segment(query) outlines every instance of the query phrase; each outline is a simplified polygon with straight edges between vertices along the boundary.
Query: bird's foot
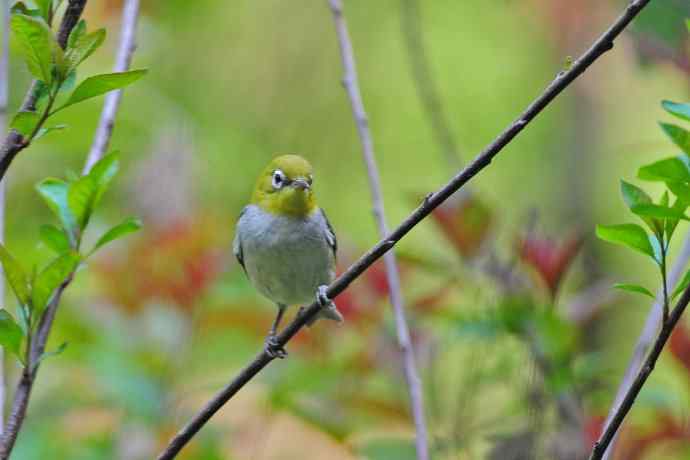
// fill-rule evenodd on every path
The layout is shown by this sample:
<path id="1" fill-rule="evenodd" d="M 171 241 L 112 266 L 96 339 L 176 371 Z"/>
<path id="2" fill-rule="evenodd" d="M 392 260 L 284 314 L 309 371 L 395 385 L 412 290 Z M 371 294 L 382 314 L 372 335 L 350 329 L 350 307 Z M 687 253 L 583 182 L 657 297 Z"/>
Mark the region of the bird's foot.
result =
<path id="1" fill-rule="evenodd" d="M 323 317 L 334 320 L 338 322 L 343 322 L 343 318 L 341 314 L 337 309 L 335 303 L 328 297 L 327 292 L 327 285 L 320 285 L 317 290 L 317 300 L 322 309 L 320 315 Z"/>
<path id="2" fill-rule="evenodd" d="M 284 359 L 288 354 L 284 347 L 279 344 L 277 340 L 277 337 L 273 332 L 266 337 L 265 343 L 264 350 L 268 355 L 269 357 L 274 358 Z"/>

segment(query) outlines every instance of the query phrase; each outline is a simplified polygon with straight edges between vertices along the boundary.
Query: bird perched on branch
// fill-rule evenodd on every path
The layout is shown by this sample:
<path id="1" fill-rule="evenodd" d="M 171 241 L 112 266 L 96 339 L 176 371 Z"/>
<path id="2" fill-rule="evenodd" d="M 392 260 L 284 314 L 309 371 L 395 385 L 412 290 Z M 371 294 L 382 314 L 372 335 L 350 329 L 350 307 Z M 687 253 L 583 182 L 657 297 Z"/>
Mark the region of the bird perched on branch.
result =
<path id="1" fill-rule="evenodd" d="M 287 306 L 309 303 L 315 296 L 322 308 L 318 316 L 342 322 L 343 318 L 326 294 L 327 285 L 334 279 L 337 244 L 335 234 L 323 210 L 317 206 L 313 190 L 313 167 L 302 157 L 295 155 L 283 155 L 272 160 L 259 176 L 249 205 L 242 210 L 237 225 L 233 248 L 234 253 L 252 283 L 258 291 L 277 305 L 278 312 L 266 340 L 265 349 L 269 356 L 283 358 L 287 353 L 276 341 L 277 330 Z"/>

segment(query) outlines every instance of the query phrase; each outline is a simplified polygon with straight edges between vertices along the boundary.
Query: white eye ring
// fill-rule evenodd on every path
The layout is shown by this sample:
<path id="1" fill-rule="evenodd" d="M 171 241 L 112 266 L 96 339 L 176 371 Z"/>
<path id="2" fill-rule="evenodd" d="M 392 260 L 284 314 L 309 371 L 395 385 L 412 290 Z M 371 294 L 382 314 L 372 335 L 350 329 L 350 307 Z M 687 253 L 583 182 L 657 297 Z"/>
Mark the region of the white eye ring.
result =
<path id="1" fill-rule="evenodd" d="M 273 188 L 277 190 L 282 188 L 286 181 L 286 177 L 284 173 L 280 170 L 275 170 L 272 175 L 272 184 Z"/>

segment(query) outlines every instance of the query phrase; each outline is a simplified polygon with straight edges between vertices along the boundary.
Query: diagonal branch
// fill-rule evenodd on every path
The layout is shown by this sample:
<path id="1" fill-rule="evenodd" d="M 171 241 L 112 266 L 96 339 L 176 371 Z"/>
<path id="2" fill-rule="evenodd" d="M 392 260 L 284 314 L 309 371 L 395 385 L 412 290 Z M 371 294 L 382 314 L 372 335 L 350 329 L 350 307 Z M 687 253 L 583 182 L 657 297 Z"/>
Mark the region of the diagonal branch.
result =
<path id="1" fill-rule="evenodd" d="M 615 398 L 604 425 L 604 431 L 610 426 L 625 397 L 630 390 L 642 366 L 646 354 L 650 347 L 654 343 L 656 334 L 662 319 L 663 303 L 663 289 L 660 288 L 655 302 L 649 312 L 644 326 L 635 346 L 632 356 L 616 394 Z M 673 288 L 679 281 L 690 258 L 690 229 L 685 237 L 683 246 L 675 261 L 668 278 L 668 287 Z M 618 434 L 615 434 L 611 441 L 602 458 L 607 459 L 611 457 L 615 449 Z"/>
<path id="2" fill-rule="evenodd" d="M 627 414 L 633 406 L 636 398 L 653 370 L 662 351 L 673 330 L 680 319 L 690 300 L 690 286 L 685 290 L 667 320 L 662 326 L 658 336 L 653 345 L 652 349 L 625 394 L 609 421 L 598 441 L 595 443 L 591 454 L 588 460 L 600 460 L 614 437 Z"/>
<path id="3" fill-rule="evenodd" d="M 11 163 L 19 152 L 30 145 L 16 130 L 11 130 L 0 148 L 0 180 L 4 177 Z M 57 40 L 60 46 L 65 49 L 69 35 L 74 27 L 78 22 L 85 7 L 87 0 L 69 0 L 69 1 L 57 33 Z M 33 80 L 21 106 L 19 111 L 34 111 L 38 94 L 38 84 L 37 80 Z"/>
<path id="4" fill-rule="evenodd" d="M 9 54 L 10 0 L 0 0 L 0 4 L 2 19 L 2 32 L 0 48 L 0 131 L 6 131 L 7 127 L 7 122 L 9 83 Z M 6 396 L 6 377 L 4 368 L 5 360 L 5 356 L 4 349 L 0 349 L 0 436 L 4 430 L 4 411 Z M 0 183 L 0 243 L 4 244 L 5 222 L 6 181 L 2 180 Z M 5 282 L 4 271 L 0 267 L 0 299 L 5 299 Z"/>
<path id="5" fill-rule="evenodd" d="M 73 279 L 74 271 L 54 292 L 39 322 L 37 333 L 31 342 L 30 350 L 26 365 L 16 389 L 13 403 L 6 429 L 0 442 L 0 460 L 6 460 L 12 451 L 16 438 L 25 418 L 30 396 L 40 364 L 62 295 Z M 139 0 L 127 0 L 123 8 L 122 26 L 117 61 L 115 67 L 115 71 L 124 71 L 128 69 L 132 54 L 135 48 L 135 37 L 136 27 L 139 10 Z M 88 173 L 90 167 L 103 157 L 110 138 L 119 100 L 119 95 L 116 101 L 108 103 L 107 98 L 97 130 L 96 138 L 87 159 L 84 174 Z M 79 20 L 77 15 L 73 25 Z M 74 3 L 79 2 L 70 2 L 70 6 Z M 80 4 L 84 6 L 85 1 Z"/>
<path id="6" fill-rule="evenodd" d="M 373 211 L 380 237 L 385 239 L 389 232 L 385 217 L 384 206 L 379 174 L 374 152 L 373 141 L 359 86 L 353 49 L 342 8 L 341 0 L 328 0 L 332 12 L 339 44 L 344 72 L 342 83 L 348 95 L 360 139 L 370 187 Z M 391 303 L 395 318 L 398 344 L 403 360 L 403 367 L 410 395 L 411 408 L 415 426 L 417 459 L 428 460 L 429 456 L 421 381 L 416 368 L 414 352 L 406 319 L 398 269 L 395 255 L 392 250 L 383 255 Z"/>
<path id="7" fill-rule="evenodd" d="M 509 126 L 470 163 L 445 185 L 435 193 L 429 194 L 422 204 L 409 215 L 399 226 L 362 256 L 330 285 L 326 293 L 330 298 L 334 298 L 342 292 L 368 268 L 388 251 L 436 208 L 468 182 L 483 169 L 488 166 L 494 157 L 508 144 L 569 85 L 598 59 L 613 47 L 614 41 L 630 23 L 651 0 L 635 0 L 628 5 L 625 10 L 614 22 L 568 70 L 559 72 L 555 78 L 513 123 Z M 169 460 L 174 458 L 181 450 L 224 404 L 274 359 L 262 351 L 232 380 L 207 403 L 172 439 L 163 452 L 159 455 L 158 460 Z M 301 313 L 277 338 L 278 346 L 284 346 L 308 323 L 315 318 L 321 308 L 316 300 Z"/>

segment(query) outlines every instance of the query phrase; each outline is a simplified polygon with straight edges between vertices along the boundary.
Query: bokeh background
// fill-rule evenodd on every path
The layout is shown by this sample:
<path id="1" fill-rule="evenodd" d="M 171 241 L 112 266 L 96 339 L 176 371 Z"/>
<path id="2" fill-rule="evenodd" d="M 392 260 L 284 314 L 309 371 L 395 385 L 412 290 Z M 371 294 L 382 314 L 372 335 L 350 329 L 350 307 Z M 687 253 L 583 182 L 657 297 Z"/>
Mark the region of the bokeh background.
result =
<path id="1" fill-rule="evenodd" d="M 249 198 L 257 172 L 277 153 L 299 152 L 314 164 L 316 192 L 339 236 L 341 271 L 377 240 L 363 164 L 349 105 L 340 83 L 341 69 L 332 19 L 325 1 L 144 0 L 134 67 L 151 69 L 146 78 L 126 90 L 111 146 L 122 153 L 122 171 L 94 218 L 89 239 L 129 215 L 141 217 L 144 229 L 104 250 L 79 275 L 64 297 L 49 349 L 68 341 L 67 350 L 43 364 L 13 459 L 152 459 L 174 432 L 260 348 L 276 310 L 253 290 L 230 252 L 235 219 Z M 655 291 L 659 281 L 652 264 L 629 252 L 594 240 L 594 224 L 631 220 L 618 194 L 619 178 L 634 180 L 638 166 L 675 151 L 656 123 L 669 117 L 659 108 L 662 98 L 685 102 L 690 98 L 690 41 L 685 24 L 690 8 L 686 0 L 654 1 L 608 53 L 528 127 L 465 191 L 407 236 L 398 247 L 407 309 L 416 348 L 435 459 L 579 459 L 596 438 L 651 303 L 642 297 L 612 292 L 613 281 L 638 282 Z M 509 123 L 570 60 L 581 53 L 621 10 L 624 2 L 611 0 L 346 0 L 345 6 L 383 182 L 388 220 L 392 226 L 405 217 L 426 193 L 439 187 Z M 346 324 L 319 323 L 290 342 L 288 360 L 275 362 L 221 411 L 182 454 L 183 459 L 414 459 L 413 430 L 382 267 L 377 264 L 336 300 Z M 91 142 L 103 100 L 93 100 L 58 115 L 70 128 L 43 138 L 16 159 L 8 177 L 7 244 L 26 266 L 46 260 L 50 251 L 39 243 L 38 226 L 53 219 L 33 187 L 42 178 L 80 170 Z M 684 320 L 624 426 L 617 459 L 681 459 L 690 458 L 690 323 Z M 85 73 L 109 72 L 117 43 L 121 3 L 116 0 L 89 1 L 85 15 L 91 27 L 108 27 L 107 43 L 86 65 Z M 454 153 L 435 134 L 424 100 L 431 84 L 456 146 Z M 11 109 L 18 106 L 30 76 L 15 52 L 11 61 Z M 431 80 L 417 84 L 420 48 L 426 54 Z M 5 367 L 11 389 L 19 367 L 8 357 Z M 539 364 L 540 355 L 551 359 L 549 371 Z M 676 253 L 688 225 L 677 234 Z"/>

